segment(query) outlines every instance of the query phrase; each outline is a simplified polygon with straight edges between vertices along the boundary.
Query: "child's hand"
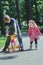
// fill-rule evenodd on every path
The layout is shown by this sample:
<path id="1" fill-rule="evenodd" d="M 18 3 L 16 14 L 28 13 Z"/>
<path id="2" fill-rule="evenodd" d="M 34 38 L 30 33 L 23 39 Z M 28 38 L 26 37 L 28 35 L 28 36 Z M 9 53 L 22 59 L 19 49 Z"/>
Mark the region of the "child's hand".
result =
<path id="1" fill-rule="evenodd" d="M 9 36 L 9 34 L 6 34 L 6 36 Z"/>
<path id="2" fill-rule="evenodd" d="M 14 34 L 15 35 L 17 35 L 16 31 Z"/>

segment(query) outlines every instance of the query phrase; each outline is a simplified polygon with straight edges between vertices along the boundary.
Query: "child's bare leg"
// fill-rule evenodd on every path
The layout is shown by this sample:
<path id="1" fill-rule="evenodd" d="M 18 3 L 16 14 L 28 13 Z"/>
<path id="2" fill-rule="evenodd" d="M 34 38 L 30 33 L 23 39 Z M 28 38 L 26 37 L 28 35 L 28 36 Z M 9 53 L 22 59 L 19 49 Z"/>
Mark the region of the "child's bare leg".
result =
<path id="1" fill-rule="evenodd" d="M 11 45 L 12 49 L 12 51 L 15 51 L 14 46 L 15 45 Z"/>
<path id="2" fill-rule="evenodd" d="M 8 46 L 8 52 L 10 52 L 10 48 Z"/>
<path id="3" fill-rule="evenodd" d="M 15 48 L 14 47 L 16 44 L 14 40 L 12 40 L 11 43 L 12 50 L 15 51 Z"/>

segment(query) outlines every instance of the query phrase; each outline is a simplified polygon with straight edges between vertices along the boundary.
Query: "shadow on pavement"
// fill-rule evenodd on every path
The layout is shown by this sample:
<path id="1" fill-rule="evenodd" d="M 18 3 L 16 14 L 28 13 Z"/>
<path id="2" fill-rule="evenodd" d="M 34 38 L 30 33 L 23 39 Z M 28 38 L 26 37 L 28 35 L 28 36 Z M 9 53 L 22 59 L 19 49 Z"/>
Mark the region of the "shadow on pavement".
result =
<path id="1" fill-rule="evenodd" d="M 22 51 L 19 51 L 19 50 L 12 52 L 13 51 L 9 52 L 3 52 L 5 53 L 1 52 L 0 53 L 7 54 L 16 53 L 20 52 L 21 54 L 21 52 L 32 51 L 36 51 L 38 49 L 26 49 Z"/>
<path id="2" fill-rule="evenodd" d="M 13 56 L 4 56 L 3 54 L 3 57 L 0 57 L 0 60 L 3 60 L 14 59 L 18 57 L 17 55 Z"/>
<path id="3" fill-rule="evenodd" d="M 14 52 L 7 52 L 4 54 L 16 53 L 20 53 L 30 51 L 35 51 L 35 49 L 26 49 L 22 51 L 20 51 L 18 50 Z"/>

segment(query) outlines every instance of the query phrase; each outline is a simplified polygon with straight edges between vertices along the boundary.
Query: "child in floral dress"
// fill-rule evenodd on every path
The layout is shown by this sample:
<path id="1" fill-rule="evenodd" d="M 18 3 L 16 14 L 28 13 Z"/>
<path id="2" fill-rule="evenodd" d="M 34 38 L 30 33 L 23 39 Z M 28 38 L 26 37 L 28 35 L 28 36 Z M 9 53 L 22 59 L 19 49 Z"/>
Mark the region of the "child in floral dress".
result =
<path id="1" fill-rule="evenodd" d="M 28 34 L 30 38 L 30 49 L 32 49 L 32 44 L 34 40 L 35 42 L 35 49 L 37 49 L 37 43 L 38 45 L 37 39 L 38 41 L 39 37 L 41 34 L 40 29 L 39 31 L 38 27 L 34 21 L 35 20 L 30 20 L 29 23 Z"/>

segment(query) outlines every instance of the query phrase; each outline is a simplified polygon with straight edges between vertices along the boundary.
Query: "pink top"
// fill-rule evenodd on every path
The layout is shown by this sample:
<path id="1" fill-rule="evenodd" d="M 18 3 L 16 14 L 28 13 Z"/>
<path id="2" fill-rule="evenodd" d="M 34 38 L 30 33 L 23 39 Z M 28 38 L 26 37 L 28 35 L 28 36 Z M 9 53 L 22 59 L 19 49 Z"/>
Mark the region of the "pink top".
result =
<path id="1" fill-rule="evenodd" d="M 30 41 L 34 41 L 34 39 L 39 39 L 39 37 L 41 34 L 40 29 L 39 31 L 38 27 L 32 27 L 34 28 L 30 27 L 28 29 L 28 34 L 30 38 Z"/>

